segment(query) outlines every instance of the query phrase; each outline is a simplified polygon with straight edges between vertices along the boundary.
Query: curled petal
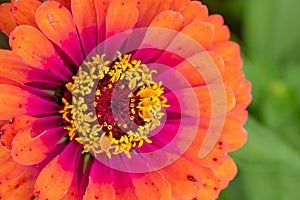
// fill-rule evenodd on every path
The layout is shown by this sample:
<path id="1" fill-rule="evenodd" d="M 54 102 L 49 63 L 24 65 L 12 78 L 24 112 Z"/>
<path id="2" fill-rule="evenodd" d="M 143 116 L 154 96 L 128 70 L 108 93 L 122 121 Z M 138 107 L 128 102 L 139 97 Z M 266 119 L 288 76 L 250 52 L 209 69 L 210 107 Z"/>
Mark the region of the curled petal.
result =
<path id="1" fill-rule="evenodd" d="M 34 123 L 35 118 L 28 116 L 24 115 L 26 116 L 21 116 L 13 118 L 11 122 L 4 125 L 1 129 L 2 132 L 1 139 L 2 144 L 7 148 L 10 149 L 12 148 L 11 144 L 14 138 L 17 134 L 19 132 L 27 128 L 28 127 L 32 126 L 33 121 Z"/>
<path id="2" fill-rule="evenodd" d="M 31 134 L 32 128 L 25 129 L 17 134 L 14 139 L 12 145 L 12 154 L 16 162 L 25 165 L 30 165 L 37 164 L 43 161 L 49 154 L 58 143 L 65 135 L 62 127 L 59 127 L 45 131 L 36 137 L 32 139 Z"/>

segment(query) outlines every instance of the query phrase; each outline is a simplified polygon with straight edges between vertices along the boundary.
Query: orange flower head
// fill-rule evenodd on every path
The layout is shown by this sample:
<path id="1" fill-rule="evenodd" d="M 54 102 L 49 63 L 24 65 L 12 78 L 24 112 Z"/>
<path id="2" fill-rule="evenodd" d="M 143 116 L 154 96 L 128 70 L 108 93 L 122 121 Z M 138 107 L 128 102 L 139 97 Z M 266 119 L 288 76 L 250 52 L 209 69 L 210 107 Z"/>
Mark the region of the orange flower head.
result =
<path id="1" fill-rule="evenodd" d="M 198 199 L 205 200 L 216 199 L 222 189 L 226 188 L 237 172 L 237 166 L 227 153 L 241 148 L 247 140 L 247 133 L 243 127 L 248 117 L 246 109 L 251 100 L 251 85 L 243 76 L 239 44 L 229 41 L 230 32 L 220 15 L 209 15 L 207 7 L 198 1 L 180 0 L 70 0 L 43 1 L 35 0 L 20 0 L 0 4 L 0 30 L 9 36 L 10 50 L 0 50 L 0 123 L 1 131 L 0 160 L 0 199 L 77 200 L 103 199 L 138 200 Z"/>

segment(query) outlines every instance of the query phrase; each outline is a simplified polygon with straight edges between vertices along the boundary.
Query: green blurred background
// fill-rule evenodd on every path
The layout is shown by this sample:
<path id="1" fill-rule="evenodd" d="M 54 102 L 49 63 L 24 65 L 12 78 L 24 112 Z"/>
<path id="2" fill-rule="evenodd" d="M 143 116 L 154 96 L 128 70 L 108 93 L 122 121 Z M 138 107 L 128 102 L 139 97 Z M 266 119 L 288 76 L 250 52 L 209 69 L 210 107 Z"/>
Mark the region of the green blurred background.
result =
<path id="1" fill-rule="evenodd" d="M 300 198 L 300 92 L 300 0 L 202 0 L 204 4 L 208 5 L 210 13 L 221 13 L 224 17 L 226 23 L 232 31 L 232 39 L 236 41 L 241 45 L 244 62 L 244 69 L 247 79 L 253 83 L 253 101 L 249 109 L 249 118 L 246 128 L 249 134 L 248 143 L 240 150 L 231 154 L 234 158 L 239 168 L 239 174 L 226 190 L 221 193 L 219 200 L 296 200 Z M 7 47 L 7 39 L 1 32 L 0 39 L 1 47 Z"/>
<path id="2" fill-rule="evenodd" d="M 236 161 L 239 168 L 239 174 L 226 190 L 221 193 L 219 200 L 295 200 L 300 199 L 300 79 L 300 0 L 202 0 L 208 6 L 211 13 L 221 13 L 232 31 L 232 39 L 236 41 L 241 45 L 244 62 L 244 69 L 247 79 L 253 83 L 253 101 L 249 109 L 249 118 L 246 128 L 249 134 L 247 144 L 240 150 L 231 154 Z"/>

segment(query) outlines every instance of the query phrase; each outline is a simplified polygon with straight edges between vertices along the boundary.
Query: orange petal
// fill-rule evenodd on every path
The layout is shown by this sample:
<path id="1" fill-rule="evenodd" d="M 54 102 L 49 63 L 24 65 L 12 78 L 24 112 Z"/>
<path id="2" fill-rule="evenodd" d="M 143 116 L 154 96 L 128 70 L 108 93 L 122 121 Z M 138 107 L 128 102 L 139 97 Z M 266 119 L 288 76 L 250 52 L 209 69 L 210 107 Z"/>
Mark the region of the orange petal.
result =
<path id="1" fill-rule="evenodd" d="M 224 163 L 222 165 L 215 168 L 213 168 L 213 170 L 220 179 L 221 181 L 221 189 L 222 189 L 226 188 L 231 180 L 235 177 L 237 173 L 237 169 L 236 165 L 232 159 L 232 158 L 228 156 Z"/>
<path id="2" fill-rule="evenodd" d="M 215 29 L 215 34 L 214 38 L 213 43 L 224 42 L 229 40 L 230 38 L 230 31 L 228 27 L 224 25 L 225 26 L 223 26 L 216 28 Z"/>
<path id="3" fill-rule="evenodd" d="M 207 132 L 206 128 L 199 128 L 197 131 L 197 132 L 194 139 L 189 147 L 185 152 L 183 155 L 183 157 L 196 163 L 198 163 L 199 159 L 199 153 L 204 139 Z M 184 140 L 181 142 L 185 142 Z M 178 145 L 180 145 L 179 143 Z"/>
<path id="4" fill-rule="evenodd" d="M 251 82 L 247 81 L 244 81 L 238 90 L 235 91 L 235 93 L 237 104 L 241 105 L 245 108 L 249 105 L 252 99 L 251 92 Z"/>
<path id="5" fill-rule="evenodd" d="M 16 177 L 18 175 L 25 169 L 25 166 L 19 164 L 15 162 L 12 158 L 10 150 L 5 147 L 1 145 L 0 146 L 0 164 L 1 162 L 0 169 L 0 181 L 6 181 Z"/>
<path id="6" fill-rule="evenodd" d="M 215 175 L 214 171 L 209 168 L 201 167 L 198 165 L 197 164 L 197 168 L 200 174 L 201 174 L 201 178 L 202 184 L 198 194 L 197 193 L 196 199 L 207 200 L 212 200 L 217 199 L 218 196 L 221 189 L 220 184 L 220 180 L 216 174 Z"/>
<path id="7" fill-rule="evenodd" d="M 138 18 L 138 15 L 137 4 L 136 0 L 115 0 L 110 4 L 107 12 L 106 23 L 106 37 L 108 37 L 133 28 Z"/>
<path id="8" fill-rule="evenodd" d="M 11 3 L 2 3 L 0 6 L 0 20 L 1 18 L 0 25 L 0 31 L 2 31 L 7 35 L 9 35 L 12 30 L 16 27 L 16 23 L 15 22 L 12 18 L 10 14 L 10 9 L 12 8 L 13 4 Z"/>
<path id="9" fill-rule="evenodd" d="M 113 181 L 113 186 L 115 190 L 115 194 L 116 196 L 115 200 L 139 200 L 137 196 L 136 197 L 136 192 L 133 185 L 131 176 L 133 176 L 129 173 L 125 173 L 120 171 L 115 170 L 111 170 L 111 173 Z"/>
<path id="10" fill-rule="evenodd" d="M 78 181 L 76 176 L 74 176 L 70 187 L 65 195 L 61 200 L 77 200 L 79 199 L 78 192 Z"/>
<path id="11" fill-rule="evenodd" d="M 186 26 L 181 32 L 184 34 L 185 34 L 193 39 L 200 44 L 203 48 L 208 49 L 211 45 L 212 44 L 215 32 L 214 27 L 209 23 L 201 21 L 196 21 L 198 22 L 194 22 Z"/>
<path id="12" fill-rule="evenodd" d="M 94 4 L 94 0 L 76 0 L 78 1 L 73 1 L 71 2 L 72 10 L 72 14 L 79 33 L 83 47 L 85 51 L 85 54 L 88 55 L 90 51 L 94 48 L 95 48 L 97 41 L 97 21 L 96 10 Z"/>
<path id="13" fill-rule="evenodd" d="M 152 27 L 156 27 L 165 28 L 178 31 L 181 30 L 183 23 L 183 19 L 182 15 L 178 12 L 170 11 L 163 11 L 153 19 L 153 20 L 149 26 Z"/>
<path id="14" fill-rule="evenodd" d="M 11 85 L 15 86 L 20 87 L 24 84 L 20 82 L 12 79 L 8 77 L 0 75 L 0 84 L 4 84 Z"/>
<path id="15" fill-rule="evenodd" d="M 37 9 L 41 4 L 41 2 L 37 0 L 19 0 L 14 2 L 14 5 L 11 11 L 11 14 L 15 21 L 17 25 L 27 24 L 28 25 L 32 26 L 37 27 L 35 20 L 35 12 Z"/>
<path id="16" fill-rule="evenodd" d="M 14 117 L 20 116 L 26 114 L 35 116 L 49 113 L 48 114 L 57 112 L 57 106 L 55 103 L 49 102 L 38 97 L 18 87 L 10 85 L 2 84 L 0 84 L 0 109 L 1 111 L 0 116 L 0 120 L 8 120 Z"/>
<path id="17" fill-rule="evenodd" d="M 200 117 L 209 117 L 207 118 L 221 116 L 232 109 L 235 105 L 236 102 L 234 94 L 230 88 L 223 85 L 212 85 L 212 84 L 207 87 L 205 86 L 198 87 L 194 87 L 194 90 L 197 96 L 199 109 L 200 109 Z"/>
<path id="18" fill-rule="evenodd" d="M 171 189 L 168 183 L 161 176 L 161 175 L 156 172 L 153 172 L 145 174 L 135 177 L 132 177 L 133 185 L 135 186 L 136 194 L 139 200 L 156 200 L 161 199 L 166 200 L 170 200 L 172 199 L 171 194 Z"/>
<path id="19" fill-rule="evenodd" d="M 28 116 L 24 115 L 26 116 L 21 116 L 13 118 L 10 122 L 4 125 L 1 129 L 2 132 L 1 139 L 2 144 L 7 148 L 10 149 L 12 148 L 11 144 L 14 138 L 17 134 L 20 131 L 32 125 L 33 122 L 35 118 Z"/>
<path id="20" fill-rule="evenodd" d="M 175 3 L 173 10 L 180 11 L 183 9 L 189 4 L 190 0 L 176 0 Z"/>
<path id="21" fill-rule="evenodd" d="M 212 169 L 219 178 L 221 182 L 221 189 L 223 189 L 227 187 L 229 183 L 236 175 L 238 170 L 235 163 L 232 159 L 232 158 L 228 156 L 224 163 L 221 165 L 217 167 L 213 168 Z"/>
<path id="22" fill-rule="evenodd" d="M 22 57 L 24 62 L 29 65 L 33 66 L 35 68 L 44 69 L 50 71 L 59 76 L 61 76 L 66 79 L 71 75 L 67 68 L 62 61 L 56 51 L 52 43 L 37 29 L 31 26 L 25 25 L 21 25 L 23 26 L 19 26 L 11 33 L 9 41 L 12 49 L 15 53 Z"/>
<path id="23" fill-rule="evenodd" d="M 47 130 L 42 133 L 36 137 L 32 139 L 31 134 L 32 128 L 27 128 L 16 135 L 12 143 L 12 157 L 13 155 L 15 161 L 21 164 L 26 165 L 32 165 L 37 164 L 43 161 L 57 144 L 61 139 L 64 135 L 64 133 L 63 128 L 58 128 Z"/>
<path id="24" fill-rule="evenodd" d="M 36 181 L 35 186 L 35 193 L 38 198 L 42 200 L 48 199 L 49 200 L 54 200 L 61 199 L 66 193 L 70 187 L 72 182 L 75 165 L 76 158 L 79 154 L 79 149 L 76 143 L 72 142 L 67 147 L 63 152 L 63 153 L 53 159 L 40 173 Z"/>
<path id="25" fill-rule="evenodd" d="M 104 200 L 108 200 L 115 199 L 115 192 L 112 183 L 112 179 L 110 175 L 110 169 L 106 166 L 97 161 L 95 161 L 92 168 L 89 179 L 89 183 L 84 196 L 82 200 L 95 200 L 99 199 Z M 101 191 L 101 193 L 98 192 Z"/>
<path id="26" fill-rule="evenodd" d="M 181 157 L 180 158 L 170 165 L 162 169 L 157 171 L 157 172 L 161 174 L 171 187 L 171 193 L 174 198 L 183 199 L 192 199 L 196 195 L 199 190 L 201 183 L 201 179 L 200 175 L 193 165 L 193 164 L 189 162 L 185 159 Z"/>
<path id="27" fill-rule="evenodd" d="M 37 170 L 32 167 L 28 167 L 23 171 L 21 175 L 16 178 L 9 181 L 3 181 L 5 182 L 0 181 L 0 186 L 1 184 L 0 191 L 0 199 L 7 200 L 17 200 L 32 199 L 33 195 L 33 190 L 35 181 L 38 173 Z"/>
<path id="28" fill-rule="evenodd" d="M 185 26 L 193 22 L 200 20 L 206 20 L 208 16 L 208 11 L 207 7 L 202 4 L 201 2 L 197 1 L 192 1 L 188 3 L 188 4 L 185 8 L 180 11 L 184 18 L 184 26 Z"/>
<path id="29" fill-rule="evenodd" d="M 71 0 L 54 0 L 60 3 L 65 7 L 70 10 L 71 10 Z"/>
<path id="30" fill-rule="evenodd" d="M 0 131 L 1 133 L 1 128 L 6 124 L 9 122 L 6 120 L 0 120 Z M 1 134 L 3 134 L 2 132 Z M 1 136 L 2 138 L 2 135 Z"/>
<path id="31" fill-rule="evenodd" d="M 138 6 L 137 6 L 139 13 L 139 17 L 136 26 L 139 27 L 145 27 L 149 25 L 156 15 L 156 11 L 160 5 L 161 3 L 161 1 L 159 0 L 147 1 L 149 0 L 138 0 Z M 152 9 L 149 9 L 150 8 Z"/>
<path id="32" fill-rule="evenodd" d="M 223 80 L 224 84 L 228 85 L 230 87 L 235 91 L 242 85 L 245 79 L 244 73 L 235 65 L 231 64 L 227 64 L 223 71 L 221 75 L 222 75 Z"/>
<path id="33" fill-rule="evenodd" d="M 200 86 L 207 85 L 214 82 L 219 76 L 219 72 L 220 73 L 223 71 L 224 67 L 224 62 L 221 56 L 217 54 L 214 52 L 201 52 L 199 53 L 194 55 L 188 58 L 177 66 L 175 67 L 177 71 L 181 73 L 187 80 L 191 85 L 192 86 Z"/>
<path id="34" fill-rule="evenodd" d="M 198 161 L 199 165 L 210 167 L 213 167 L 218 166 L 224 163 L 227 157 L 228 148 L 226 143 L 224 139 L 220 138 L 215 145 L 211 151 L 203 158 Z"/>
<path id="35" fill-rule="evenodd" d="M 229 151 L 237 150 L 238 149 L 246 143 L 248 135 L 246 130 L 243 127 L 244 123 L 237 117 L 233 115 L 227 115 L 226 118 L 224 126 L 222 132 L 222 136 L 228 145 Z"/>
<path id="36" fill-rule="evenodd" d="M 213 43 L 228 41 L 230 38 L 230 31 L 228 27 L 224 25 L 224 21 L 222 16 L 217 14 L 213 14 L 215 15 L 210 15 L 207 20 L 207 22 L 211 23 L 215 28 L 215 35 Z"/>
<path id="37" fill-rule="evenodd" d="M 13 86 L 9 85 L 0 84 L 0 108 L 1 112 L 0 115 L 0 119 L 4 120 L 7 119 L 7 120 L 12 118 L 16 116 L 25 115 L 27 112 L 27 107 L 26 107 L 28 99 L 30 95 L 31 94 L 25 91 L 24 91 L 18 87 Z"/>
<path id="38" fill-rule="evenodd" d="M 222 56 L 225 62 L 225 63 L 234 64 L 241 68 L 242 64 L 242 60 L 240 54 L 240 48 L 238 44 L 234 42 L 230 41 L 226 41 L 228 42 L 221 42 L 216 44 L 211 47 L 211 50 L 214 51 Z"/>
<path id="39" fill-rule="evenodd" d="M 36 21 L 39 27 L 44 34 L 64 51 L 71 57 L 75 64 L 79 66 L 83 60 L 83 55 L 73 18 L 69 10 L 56 1 L 47 1 L 41 5 L 38 9 L 36 13 Z"/>
<path id="40" fill-rule="evenodd" d="M 102 42 L 105 38 L 106 34 L 106 21 L 107 11 L 110 4 L 112 0 L 94 0 L 94 4 L 96 9 L 97 16 L 98 32 L 98 43 Z"/>
<path id="41" fill-rule="evenodd" d="M 166 0 L 162 2 L 161 3 L 159 7 L 156 11 L 156 15 L 164 11 L 169 10 L 173 10 L 172 8 L 174 7 L 175 3 L 176 0 Z"/>
<path id="42" fill-rule="evenodd" d="M 167 1 L 155 0 L 150 1 L 148 0 L 138 0 L 137 3 L 138 4 L 137 6 L 139 13 L 138 21 L 137 22 L 136 27 L 145 27 L 149 25 L 150 23 L 155 17 L 157 15 L 161 12 L 172 8 L 174 4 L 174 0 L 165 0 Z"/>
<path id="43" fill-rule="evenodd" d="M 23 83 L 28 82 L 29 82 L 29 79 L 28 74 L 31 70 L 28 66 L 24 64 L 22 58 L 13 52 L 8 50 L 4 50 L 0 49 L 0 72 L 1 76 L 4 76 Z"/>

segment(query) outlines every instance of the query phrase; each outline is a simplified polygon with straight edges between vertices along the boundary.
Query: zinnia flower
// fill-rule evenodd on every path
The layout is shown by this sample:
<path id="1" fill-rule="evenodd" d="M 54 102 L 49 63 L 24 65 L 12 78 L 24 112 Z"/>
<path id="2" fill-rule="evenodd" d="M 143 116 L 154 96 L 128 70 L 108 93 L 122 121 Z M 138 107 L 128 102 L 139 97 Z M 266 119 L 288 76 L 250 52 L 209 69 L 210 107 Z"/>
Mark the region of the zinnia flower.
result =
<path id="1" fill-rule="evenodd" d="M 0 5 L 0 29 L 8 35 L 11 50 L 0 50 L 0 108 L 1 132 L 0 199 L 37 199 L 41 200 L 76 199 L 164 200 L 171 199 L 216 199 L 220 191 L 226 188 L 237 172 L 236 164 L 227 154 L 241 147 L 247 141 L 247 133 L 243 127 L 247 118 L 247 107 L 251 100 L 250 84 L 243 76 L 239 45 L 229 40 L 230 34 L 220 15 L 208 15 L 207 7 L 196 1 L 180 0 L 91 0 L 55 1 L 19 0 Z"/>

